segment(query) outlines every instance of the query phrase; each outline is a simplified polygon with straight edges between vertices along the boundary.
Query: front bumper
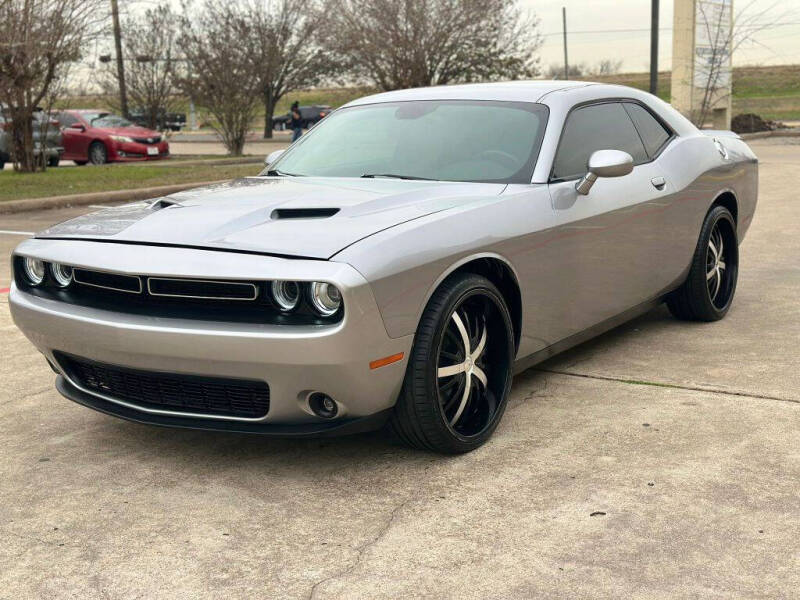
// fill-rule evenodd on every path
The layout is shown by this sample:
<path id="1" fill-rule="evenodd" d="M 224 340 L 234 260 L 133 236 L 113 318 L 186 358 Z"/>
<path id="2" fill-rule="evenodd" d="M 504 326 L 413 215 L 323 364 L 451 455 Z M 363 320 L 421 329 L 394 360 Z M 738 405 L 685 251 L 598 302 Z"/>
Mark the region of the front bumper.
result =
<path id="1" fill-rule="evenodd" d="M 8 297 L 12 315 L 21 330 L 61 373 L 58 388 L 67 397 L 98 410 L 136 421 L 184 427 L 269 433 L 284 435 L 332 432 L 392 408 L 399 393 L 413 336 L 393 339 L 388 336 L 370 288 L 361 275 L 347 264 L 324 261 L 287 259 L 211 251 L 81 241 L 34 239 L 21 243 L 16 253 L 52 261 L 128 274 L 239 279 L 265 278 L 333 281 L 341 289 L 345 305 L 343 321 L 328 325 L 295 326 L 203 321 L 130 314 L 86 307 L 34 296 L 13 286 Z M 259 419 L 155 410 L 96 394 L 67 379 L 53 353 L 57 351 L 108 364 L 151 371 L 267 381 L 270 388 L 270 407 L 266 416 Z M 306 401 L 311 391 L 321 391 L 339 402 L 339 414 L 334 421 L 314 416 Z M 402 352 L 404 360 L 371 371 L 368 365 L 372 360 Z"/>
<path id="2" fill-rule="evenodd" d="M 168 142 L 163 141 L 156 144 L 144 144 L 136 142 L 115 142 L 110 149 L 109 160 L 122 162 L 131 161 L 135 161 L 156 160 L 166 158 L 170 155 Z M 155 154 L 148 154 L 150 148 L 154 149 Z"/>

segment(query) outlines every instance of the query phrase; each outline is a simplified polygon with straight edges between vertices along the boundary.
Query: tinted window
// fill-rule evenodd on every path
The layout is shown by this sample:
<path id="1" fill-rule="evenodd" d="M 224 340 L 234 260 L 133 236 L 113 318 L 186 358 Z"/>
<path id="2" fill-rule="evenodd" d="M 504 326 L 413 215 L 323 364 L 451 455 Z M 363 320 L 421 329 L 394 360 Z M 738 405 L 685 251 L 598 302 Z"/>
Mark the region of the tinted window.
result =
<path id="1" fill-rule="evenodd" d="M 580 108 L 573 111 L 567 119 L 554 163 L 553 179 L 567 179 L 585 174 L 589 158 L 595 151 L 606 149 L 620 150 L 628 153 L 634 158 L 634 164 L 640 164 L 649 160 L 642 142 L 627 113 L 620 103 L 607 103 Z"/>
<path id="2" fill-rule="evenodd" d="M 669 138 L 671 134 L 664 127 L 649 111 L 640 105 L 627 102 L 624 106 L 634 123 L 644 143 L 646 150 L 651 157 L 655 155 Z"/>
<path id="3" fill-rule="evenodd" d="M 529 183 L 531 178 L 547 119 L 547 109 L 543 105 L 519 102 L 438 100 L 381 103 L 343 108 L 326 117 L 274 164 L 271 168 L 293 175 L 336 177 L 355 177 L 392 174 L 406 177 L 453 181 L 480 181 Z"/>

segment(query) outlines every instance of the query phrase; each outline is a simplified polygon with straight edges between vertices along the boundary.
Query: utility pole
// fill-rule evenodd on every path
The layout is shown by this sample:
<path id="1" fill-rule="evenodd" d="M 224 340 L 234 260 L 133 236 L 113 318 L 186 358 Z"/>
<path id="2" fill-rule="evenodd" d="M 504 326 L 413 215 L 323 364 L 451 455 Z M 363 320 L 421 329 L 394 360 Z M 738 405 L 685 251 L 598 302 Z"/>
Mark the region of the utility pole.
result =
<path id="1" fill-rule="evenodd" d="M 569 79 L 568 54 L 567 51 L 567 30 L 566 11 L 566 7 L 562 7 L 563 31 L 564 60 L 564 78 L 565 80 Z"/>
<path id="2" fill-rule="evenodd" d="M 117 0 L 111 0 L 111 4 L 116 53 L 117 71 L 119 84 L 120 106 L 123 117 L 127 118 L 128 114 L 127 95 L 125 81 L 120 27 L 118 5 Z"/>
<path id="3" fill-rule="evenodd" d="M 659 0 L 651 0 L 651 45 L 650 68 L 650 81 L 649 90 L 651 94 L 657 94 L 658 84 L 658 54 L 659 32 Z"/>

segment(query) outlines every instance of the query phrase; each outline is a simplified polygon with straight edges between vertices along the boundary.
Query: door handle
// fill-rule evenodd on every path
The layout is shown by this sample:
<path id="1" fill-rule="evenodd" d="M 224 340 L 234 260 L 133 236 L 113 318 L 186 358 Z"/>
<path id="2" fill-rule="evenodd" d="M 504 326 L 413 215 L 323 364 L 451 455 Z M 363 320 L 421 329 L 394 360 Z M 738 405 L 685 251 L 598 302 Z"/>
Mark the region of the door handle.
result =
<path id="1" fill-rule="evenodd" d="M 666 179 L 662 176 L 658 176 L 651 179 L 651 182 L 654 187 L 659 190 L 663 190 L 666 184 Z"/>

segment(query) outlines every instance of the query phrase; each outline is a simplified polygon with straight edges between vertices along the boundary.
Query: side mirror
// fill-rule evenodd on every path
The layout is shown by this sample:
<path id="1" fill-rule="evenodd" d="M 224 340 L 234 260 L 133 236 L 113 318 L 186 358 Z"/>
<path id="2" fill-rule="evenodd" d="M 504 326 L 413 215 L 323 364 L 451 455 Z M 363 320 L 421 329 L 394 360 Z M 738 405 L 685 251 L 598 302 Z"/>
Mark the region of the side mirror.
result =
<path id="1" fill-rule="evenodd" d="M 281 149 L 282 150 L 276 150 L 267 155 L 265 161 L 265 165 L 269 166 L 269 165 L 273 163 L 283 154 L 285 150 Z"/>
<path id="2" fill-rule="evenodd" d="M 79 123 L 74 123 L 67 128 L 72 129 L 77 131 L 84 132 L 87 130 L 83 124 Z"/>
<path id="3" fill-rule="evenodd" d="M 576 184 L 576 191 L 580 194 L 584 195 L 588 194 L 595 182 L 600 177 L 619 177 L 627 175 L 633 171 L 633 159 L 631 155 L 622 151 L 609 149 L 596 151 L 590 157 L 587 167 L 588 171 L 584 177 Z"/>

